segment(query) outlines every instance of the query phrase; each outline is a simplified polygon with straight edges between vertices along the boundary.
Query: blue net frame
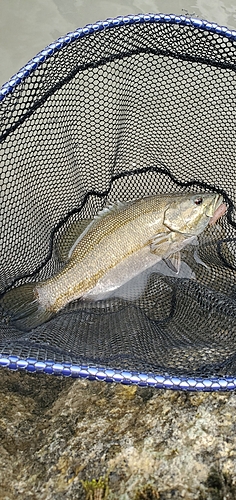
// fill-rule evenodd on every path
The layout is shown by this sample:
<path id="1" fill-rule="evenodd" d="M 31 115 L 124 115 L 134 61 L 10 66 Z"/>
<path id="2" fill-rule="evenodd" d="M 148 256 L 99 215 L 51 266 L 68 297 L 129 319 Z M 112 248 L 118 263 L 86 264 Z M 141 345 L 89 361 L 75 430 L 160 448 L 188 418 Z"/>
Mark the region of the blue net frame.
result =
<path id="1" fill-rule="evenodd" d="M 22 357 L 4 353 L 0 357 L 0 366 L 8 368 L 12 370 L 24 370 L 28 372 L 37 372 L 75 378 L 78 377 L 94 380 L 110 382 L 116 382 L 128 385 L 136 384 L 140 386 L 180 390 L 203 391 L 222 391 L 231 390 L 236 388 L 236 377 L 215 377 L 203 378 L 174 377 L 163 374 L 145 373 L 111 369 L 103 366 L 98 367 L 69 363 L 58 363 L 51 360 L 40 361 L 36 359 L 28 357 Z M 120 16 L 116 18 L 89 24 L 65 35 L 49 45 L 32 59 L 7 82 L 0 88 L 0 101 L 3 101 L 27 77 L 33 73 L 37 68 L 54 54 L 77 39 L 89 36 L 97 32 L 104 30 L 114 30 L 124 25 L 151 23 L 176 24 L 184 26 L 191 26 L 196 29 L 208 31 L 227 38 L 236 41 L 236 31 L 230 30 L 226 27 L 222 26 L 192 17 L 189 18 L 184 16 L 159 14 L 141 14 L 137 15 Z"/>

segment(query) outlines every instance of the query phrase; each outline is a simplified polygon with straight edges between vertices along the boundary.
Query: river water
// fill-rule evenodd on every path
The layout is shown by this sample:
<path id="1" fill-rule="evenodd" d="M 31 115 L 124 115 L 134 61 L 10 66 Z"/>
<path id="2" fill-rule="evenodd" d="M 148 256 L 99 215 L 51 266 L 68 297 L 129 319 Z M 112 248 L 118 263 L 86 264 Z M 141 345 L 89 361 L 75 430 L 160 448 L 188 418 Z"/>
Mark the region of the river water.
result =
<path id="1" fill-rule="evenodd" d="M 159 12 L 189 15 L 193 15 L 212 22 L 216 22 L 220 25 L 224 25 L 232 29 L 236 29 L 236 9 L 232 0 L 137 0 L 122 0 L 116 1 L 104 0 L 8 0 L 1 2 L 0 31 L 0 86 L 4 83 L 30 59 L 51 42 L 70 31 L 89 23 L 120 15 L 153 12 Z"/>

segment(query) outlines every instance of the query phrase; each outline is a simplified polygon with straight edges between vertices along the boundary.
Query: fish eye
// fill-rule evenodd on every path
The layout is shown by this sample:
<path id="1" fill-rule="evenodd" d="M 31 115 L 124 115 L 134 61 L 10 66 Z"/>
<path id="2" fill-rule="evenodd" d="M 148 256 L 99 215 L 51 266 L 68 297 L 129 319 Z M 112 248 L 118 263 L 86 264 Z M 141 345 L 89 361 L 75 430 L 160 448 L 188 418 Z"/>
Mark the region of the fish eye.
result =
<path id="1" fill-rule="evenodd" d="M 199 197 L 195 199 L 194 202 L 196 205 L 201 205 L 203 201 L 202 197 Z"/>

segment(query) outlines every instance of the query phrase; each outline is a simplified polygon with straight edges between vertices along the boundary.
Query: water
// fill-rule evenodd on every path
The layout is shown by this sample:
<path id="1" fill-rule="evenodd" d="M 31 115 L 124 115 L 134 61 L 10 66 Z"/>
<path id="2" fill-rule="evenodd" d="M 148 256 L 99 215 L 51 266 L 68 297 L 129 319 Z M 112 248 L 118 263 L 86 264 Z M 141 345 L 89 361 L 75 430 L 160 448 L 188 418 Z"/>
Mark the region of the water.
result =
<path id="1" fill-rule="evenodd" d="M 111 17 L 130 14 L 152 12 L 159 12 L 192 15 L 226 26 L 232 29 L 236 29 L 236 10 L 232 0 L 133 0 L 113 1 L 105 0 L 35 0 L 9 0 L 1 3 L 0 30 L 0 86 L 4 83 L 30 59 L 47 45 L 62 35 L 86 24 Z"/>

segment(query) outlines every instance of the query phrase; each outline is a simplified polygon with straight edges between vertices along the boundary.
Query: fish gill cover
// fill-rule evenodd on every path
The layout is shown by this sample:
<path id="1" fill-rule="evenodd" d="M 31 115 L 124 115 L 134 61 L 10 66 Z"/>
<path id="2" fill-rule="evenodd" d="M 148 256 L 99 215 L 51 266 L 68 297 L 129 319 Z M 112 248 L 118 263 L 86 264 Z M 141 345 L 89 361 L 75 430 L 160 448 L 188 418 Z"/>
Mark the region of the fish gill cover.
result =
<path id="1" fill-rule="evenodd" d="M 3 304 L 8 291 L 21 285 L 46 280 L 61 270 L 65 264 L 63 257 L 68 251 L 71 235 L 74 230 L 78 232 L 106 206 L 162 193 L 219 193 L 227 206 L 227 213 L 198 236 L 198 245 L 190 244 L 181 251 L 182 263 L 178 275 L 163 262 L 155 267 L 142 279 L 135 279 L 127 288 L 126 293 L 94 301 L 77 300 L 69 303 L 47 322 L 26 331 L 16 325 L 2 305 L 0 312 L 0 365 L 11 368 L 161 387 L 198 390 L 222 390 L 236 388 L 236 285 L 235 210 L 236 194 L 235 145 L 236 83 L 235 79 L 236 33 L 208 22 L 182 16 L 149 14 L 121 17 L 86 26 L 57 40 L 36 56 L 0 89 L 1 115 L 1 205 L 1 250 L 0 291 Z"/>

